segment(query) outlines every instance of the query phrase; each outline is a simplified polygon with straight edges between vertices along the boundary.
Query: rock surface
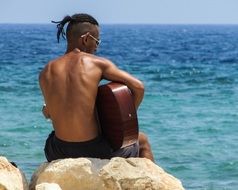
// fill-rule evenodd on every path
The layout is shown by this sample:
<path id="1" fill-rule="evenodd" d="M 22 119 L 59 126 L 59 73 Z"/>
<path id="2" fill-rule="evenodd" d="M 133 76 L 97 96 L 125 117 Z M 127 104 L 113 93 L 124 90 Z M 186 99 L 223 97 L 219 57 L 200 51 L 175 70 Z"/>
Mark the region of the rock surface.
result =
<path id="1" fill-rule="evenodd" d="M 28 184 L 25 176 L 21 171 L 21 170 L 12 165 L 7 159 L 7 158 L 0 156 L 0 190 L 6 190 L 4 189 L 11 190 L 28 190 Z"/>
<path id="2" fill-rule="evenodd" d="M 52 183 L 42 183 L 36 186 L 36 190 L 62 190 L 58 184 Z"/>
<path id="3" fill-rule="evenodd" d="M 184 189 L 180 181 L 149 160 L 141 158 L 130 158 L 126 159 L 117 157 L 110 160 L 105 160 L 88 158 L 67 159 L 57 160 L 50 163 L 44 163 L 39 167 L 32 177 L 30 185 L 30 190 L 40 190 L 40 184 L 51 183 L 59 185 L 59 187 L 54 187 L 55 189 L 70 190 L 74 189 L 81 190 L 147 190 L 184 190 Z M 44 189 L 48 189 L 46 185 Z"/>

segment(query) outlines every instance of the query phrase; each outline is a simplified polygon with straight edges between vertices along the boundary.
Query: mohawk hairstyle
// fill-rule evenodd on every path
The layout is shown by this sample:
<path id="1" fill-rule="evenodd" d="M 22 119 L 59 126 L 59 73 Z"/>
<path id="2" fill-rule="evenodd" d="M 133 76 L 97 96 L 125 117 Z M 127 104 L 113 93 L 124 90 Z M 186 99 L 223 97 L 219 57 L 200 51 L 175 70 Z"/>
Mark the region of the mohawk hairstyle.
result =
<path id="1" fill-rule="evenodd" d="M 99 26 L 99 25 L 96 19 L 91 16 L 91 15 L 83 13 L 79 13 L 81 14 L 75 14 L 72 16 L 68 16 L 68 15 L 63 18 L 63 20 L 59 21 L 50 21 L 53 23 L 57 24 L 57 30 L 58 28 L 57 35 L 57 40 L 59 44 L 60 34 L 62 37 L 62 38 L 66 39 L 65 36 L 65 34 L 64 27 L 66 23 L 73 24 L 82 23 L 87 22 L 97 26 Z"/>

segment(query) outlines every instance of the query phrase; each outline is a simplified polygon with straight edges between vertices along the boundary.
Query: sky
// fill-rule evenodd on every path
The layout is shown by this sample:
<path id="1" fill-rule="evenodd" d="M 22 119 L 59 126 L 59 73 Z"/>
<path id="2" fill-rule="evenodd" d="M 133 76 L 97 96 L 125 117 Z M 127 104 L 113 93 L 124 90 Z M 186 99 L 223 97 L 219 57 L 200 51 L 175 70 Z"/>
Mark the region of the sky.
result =
<path id="1" fill-rule="evenodd" d="M 60 20 L 67 15 L 72 15 L 75 13 L 86 13 L 90 14 L 98 20 L 100 24 L 238 24 L 238 0 L 0 0 L 0 23 L 50 23 L 51 20 Z"/>

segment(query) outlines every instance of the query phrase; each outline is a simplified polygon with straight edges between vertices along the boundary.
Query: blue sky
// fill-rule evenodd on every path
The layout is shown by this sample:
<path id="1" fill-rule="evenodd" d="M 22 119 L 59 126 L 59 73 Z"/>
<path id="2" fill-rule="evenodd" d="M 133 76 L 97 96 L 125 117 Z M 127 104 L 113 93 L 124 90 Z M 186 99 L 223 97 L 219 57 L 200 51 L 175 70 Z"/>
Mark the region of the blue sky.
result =
<path id="1" fill-rule="evenodd" d="M 51 20 L 61 20 L 62 17 L 68 14 L 70 15 L 81 12 L 88 13 L 95 17 L 101 24 L 121 23 L 136 24 L 140 23 L 155 24 L 238 24 L 238 0 L 116 0 L 40 0 L 0 0 L 0 23 L 50 23 Z"/>

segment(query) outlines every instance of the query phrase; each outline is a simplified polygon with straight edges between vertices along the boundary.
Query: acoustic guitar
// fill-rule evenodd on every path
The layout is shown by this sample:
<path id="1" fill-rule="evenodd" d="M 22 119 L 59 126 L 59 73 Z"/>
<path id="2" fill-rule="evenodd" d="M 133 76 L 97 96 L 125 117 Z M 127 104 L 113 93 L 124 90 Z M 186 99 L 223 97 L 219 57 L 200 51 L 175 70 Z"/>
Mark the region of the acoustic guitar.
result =
<path id="1" fill-rule="evenodd" d="M 138 125 L 137 114 L 132 95 L 130 89 L 126 85 L 114 82 L 107 83 L 109 84 L 102 85 L 98 87 L 98 91 L 96 103 L 99 121 L 102 131 L 103 136 L 108 140 L 114 150 L 128 146 L 137 142 L 138 136 Z"/>

